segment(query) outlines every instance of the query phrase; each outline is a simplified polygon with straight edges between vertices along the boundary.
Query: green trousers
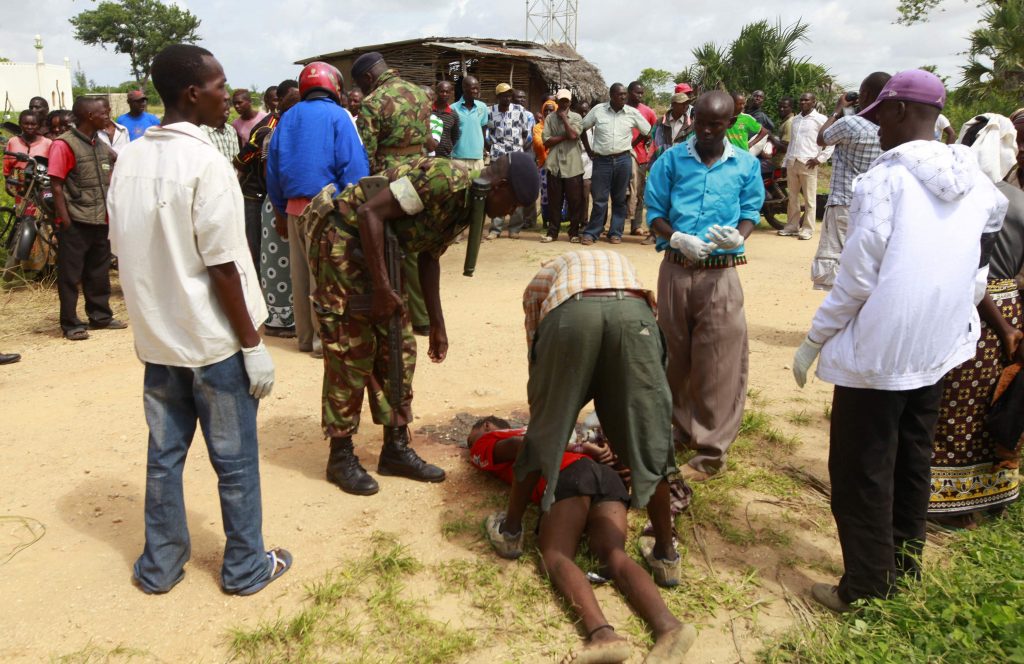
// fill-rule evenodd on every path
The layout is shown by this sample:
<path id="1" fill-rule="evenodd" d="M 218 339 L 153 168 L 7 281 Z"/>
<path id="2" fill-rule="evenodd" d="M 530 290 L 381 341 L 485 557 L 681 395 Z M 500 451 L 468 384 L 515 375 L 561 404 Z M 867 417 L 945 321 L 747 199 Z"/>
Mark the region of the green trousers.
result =
<path id="1" fill-rule="evenodd" d="M 575 296 L 548 314 L 540 323 L 530 353 L 528 392 L 530 423 L 523 448 L 514 466 L 518 481 L 539 469 L 548 483 L 540 507 L 547 512 L 553 501 L 561 459 L 581 409 L 590 399 L 613 450 L 631 469 L 633 507 L 644 507 L 660 482 L 676 471 L 671 433 L 671 396 L 666 377 L 664 345 L 654 315 L 646 301 L 621 295 L 617 296 L 587 297 Z"/>

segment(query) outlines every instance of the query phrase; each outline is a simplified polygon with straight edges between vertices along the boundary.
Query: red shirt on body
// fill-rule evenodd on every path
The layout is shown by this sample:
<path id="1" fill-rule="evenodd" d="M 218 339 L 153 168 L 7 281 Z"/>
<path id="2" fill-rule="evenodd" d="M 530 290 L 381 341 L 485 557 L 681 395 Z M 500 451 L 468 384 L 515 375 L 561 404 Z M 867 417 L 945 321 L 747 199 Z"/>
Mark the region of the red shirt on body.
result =
<path id="1" fill-rule="evenodd" d="M 27 154 L 33 157 L 40 157 L 47 158 L 49 153 L 52 141 L 48 138 L 39 135 L 34 142 L 29 146 L 22 136 L 13 136 L 8 141 L 6 147 L 6 151 Z M 10 176 L 15 169 L 23 169 L 27 162 L 23 161 L 18 161 L 12 156 L 3 156 L 3 176 Z"/>
<path id="2" fill-rule="evenodd" d="M 511 485 L 514 481 L 514 461 L 500 462 L 495 462 L 493 457 L 495 447 L 499 441 L 518 436 L 526 435 L 526 428 L 493 431 L 480 436 L 470 449 L 470 463 L 485 472 L 492 474 L 505 483 Z M 563 470 L 568 466 L 586 457 L 586 455 L 568 452 L 564 452 L 559 470 Z M 534 489 L 531 497 L 532 503 L 539 504 L 546 486 L 546 482 L 542 476 Z"/>

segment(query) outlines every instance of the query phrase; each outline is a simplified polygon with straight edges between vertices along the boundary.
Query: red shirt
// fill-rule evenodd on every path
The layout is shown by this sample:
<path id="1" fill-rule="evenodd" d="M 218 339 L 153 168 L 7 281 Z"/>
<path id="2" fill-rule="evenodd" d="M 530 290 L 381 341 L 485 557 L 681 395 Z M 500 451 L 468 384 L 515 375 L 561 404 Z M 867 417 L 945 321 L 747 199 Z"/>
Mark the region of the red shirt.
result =
<path id="1" fill-rule="evenodd" d="M 64 140 L 57 139 L 51 144 L 48 162 L 48 174 L 63 180 L 67 178 L 68 173 L 74 169 L 76 165 L 76 161 L 72 149 Z"/>
<path id="2" fill-rule="evenodd" d="M 514 461 L 502 462 L 495 462 L 493 457 L 495 447 L 499 441 L 510 438 L 523 435 L 527 432 L 525 428 L 492 431 L 481 436 L 472 446 L 470 452 L 470 463 L 485 472 L 492 474 L 505 483 L 511 485 L 514 481 Z M 542 476 L 534 488 L 531 499 L 535 504 L 539 504 L 546 486 L 546 482 Z M 569 466 L 587 455 L 565 452 L 559 470 L 563 470 Z"/>
<path id="3" fill-rule="evenodd" d="M 634 150 L 637 156 L 637 160 L 639 164 L 646 164 L 649 160 L 650 156 L 645 142 L 634 143 Z M 657 122 L 657 117 L 654 111 L 643 103 L 639 103 L 637 109 L 640 113 L 648 122 L 653 127 Z M 632 129 L 634 142 L 639 135 L 639 129 Z"/>
<path id="4" fill-rule="evenodd" d="M 52 141 L 45 137 L 39 135 L 30 147 L 21 136 L 12 136 L 7 143 L 6 151 L 27 154 L 34 157 L 40 157 L 47 158 Z M 23 169 L 27 163 L 23 161 L 18 161 L 12 156 L 3 156 L 3 172 L 4 176 L 11 175 L 15 169 Z"/>

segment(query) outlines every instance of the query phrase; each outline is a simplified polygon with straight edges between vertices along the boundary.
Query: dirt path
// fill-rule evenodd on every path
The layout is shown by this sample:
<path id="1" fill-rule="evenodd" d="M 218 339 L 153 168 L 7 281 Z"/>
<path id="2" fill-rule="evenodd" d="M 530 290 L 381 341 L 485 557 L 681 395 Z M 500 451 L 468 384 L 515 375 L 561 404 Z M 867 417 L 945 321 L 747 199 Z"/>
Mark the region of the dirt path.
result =
<path id="1" fill-rule="evenodd" d="M 62 341 L 56 331 L 56 295 L 51 316 L 37 331 L 2 340 L 2 351 L 23 353 L 22 363 L 0 368 L 0 515 L 29 517 L 45 525 L 45 536 L 0 567 L 0 621 L 5 625 L 0 660 L 33 662 L 90 648 L 106 652 L 118 646 L 142 650 L 163 661 L 225 661 L 228 630 L 291 611 L 304 597 L 303 586 L 364 550 L 372 530 L 392 532 L 426 565 L 468 556 L 466 547 L 440 537 L 442 515 L 460 507 L 454 488 L 481 491 L 457 447 L 419 438 L 417 449 L 450 472 L 451 482 L 429 486 L 381 477 L 382 491 L 372 499 L 347 496 L 322 480 L 327 448 L 319 433 L 320 364 L 294 350 L 293 341 L 267 340 L 277 365 L 277 387 L 260 408 L 264 532 L 268 546 L 287 546 L 295 556 L 294 570 L 263 593 L 247 599 L 228 597 L 219 591 L 219 567 L 223 544 L 215 480 L 199 437 L 186 470 L 186 496 L 192 540 L 192 557 L 185 580 L 167 596 L 149 597 L 132 587 L 129 568 L 141 549 L 146 437 L 141 398 L 142 368 L 133 354 L 131 330 L 96 333 L 82 344 Z M 542 245 L 526 233 L 521 241 L 502 240 L 485 245 L 475 278 L 461 277 L 463 251 L 457 246 L 443 261 L 442 291 L 451 346 L 447 362 L 433 366 L 422 352 L 415 383 L 415 428 L 449 421 L 457 413 L 507 413 L 525 408 L 527 368 L 520 293 L 542 259 L 569 250 L 567 242 Z M 823 294 L 810 290 L 808 265 L 816 244 L 758 231 L 749 243 L 750 265 L 741 268 L 751 339 L 751 389 L 782 431 L 799 434 L 802 443 L 792 460 L 824 477 L 827 429 L 823 414 L 830 387 L 816 381 L 802 392 L 793 385 L 789 362 Z M 798 564 L 779 568 L 777 551 L 763 547 L 737 547 L 716 539 L 709 554 L 717 567 L 742 572 L 744 566 L 782 570 L 776 579 L 762 572 L 758 592 L 767 599 L 731 624 L 705 615 L 706 627 L 690 661 L 732 662 L 737 660 L 736 643 L 748 659 L 763 636 L 792 622 L 793 615 L 780 600 L 780 578 L 791 593 L 805 592 L 813 574 Z M 629 239 L 619 249 L 634 261 L 646 285 L 654 287 L 659 262 L 652 249 Z M 837 547 L 830 537 L 807 530 L 792 547 L 794 554 L 836 559 Z M 379 429 L 367 425 L 356 438 L 357 450 L 372 471 L 379 446 Z M 32 535 L 26 528 L 6 519 L 0 523 L 0 556 Z M 5 317 L 20 316 L 17 293 L 0 310 Z M 748 507 L 748 519 L 772 510 L 768 504 Z M 699 552 L 690 551 L 691 564 L 705 565 Z"/>

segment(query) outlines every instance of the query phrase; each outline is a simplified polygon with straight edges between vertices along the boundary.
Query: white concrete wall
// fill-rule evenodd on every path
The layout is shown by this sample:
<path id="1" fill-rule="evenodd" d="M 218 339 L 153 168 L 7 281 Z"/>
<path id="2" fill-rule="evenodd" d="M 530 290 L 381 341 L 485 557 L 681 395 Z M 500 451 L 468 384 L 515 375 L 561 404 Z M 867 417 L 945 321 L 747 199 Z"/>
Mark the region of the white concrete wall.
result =
<path id="1" fill-rule="evenodd" d="M 0 107 L 5 115 L 12 112 L 16 114 L 28 107 L 29 100 L 36 95 L 47 99 L 51 110 L 62 108 L 70 109 L 73 99 L 70 69 L 61 65 L 0 62 Z"/>

